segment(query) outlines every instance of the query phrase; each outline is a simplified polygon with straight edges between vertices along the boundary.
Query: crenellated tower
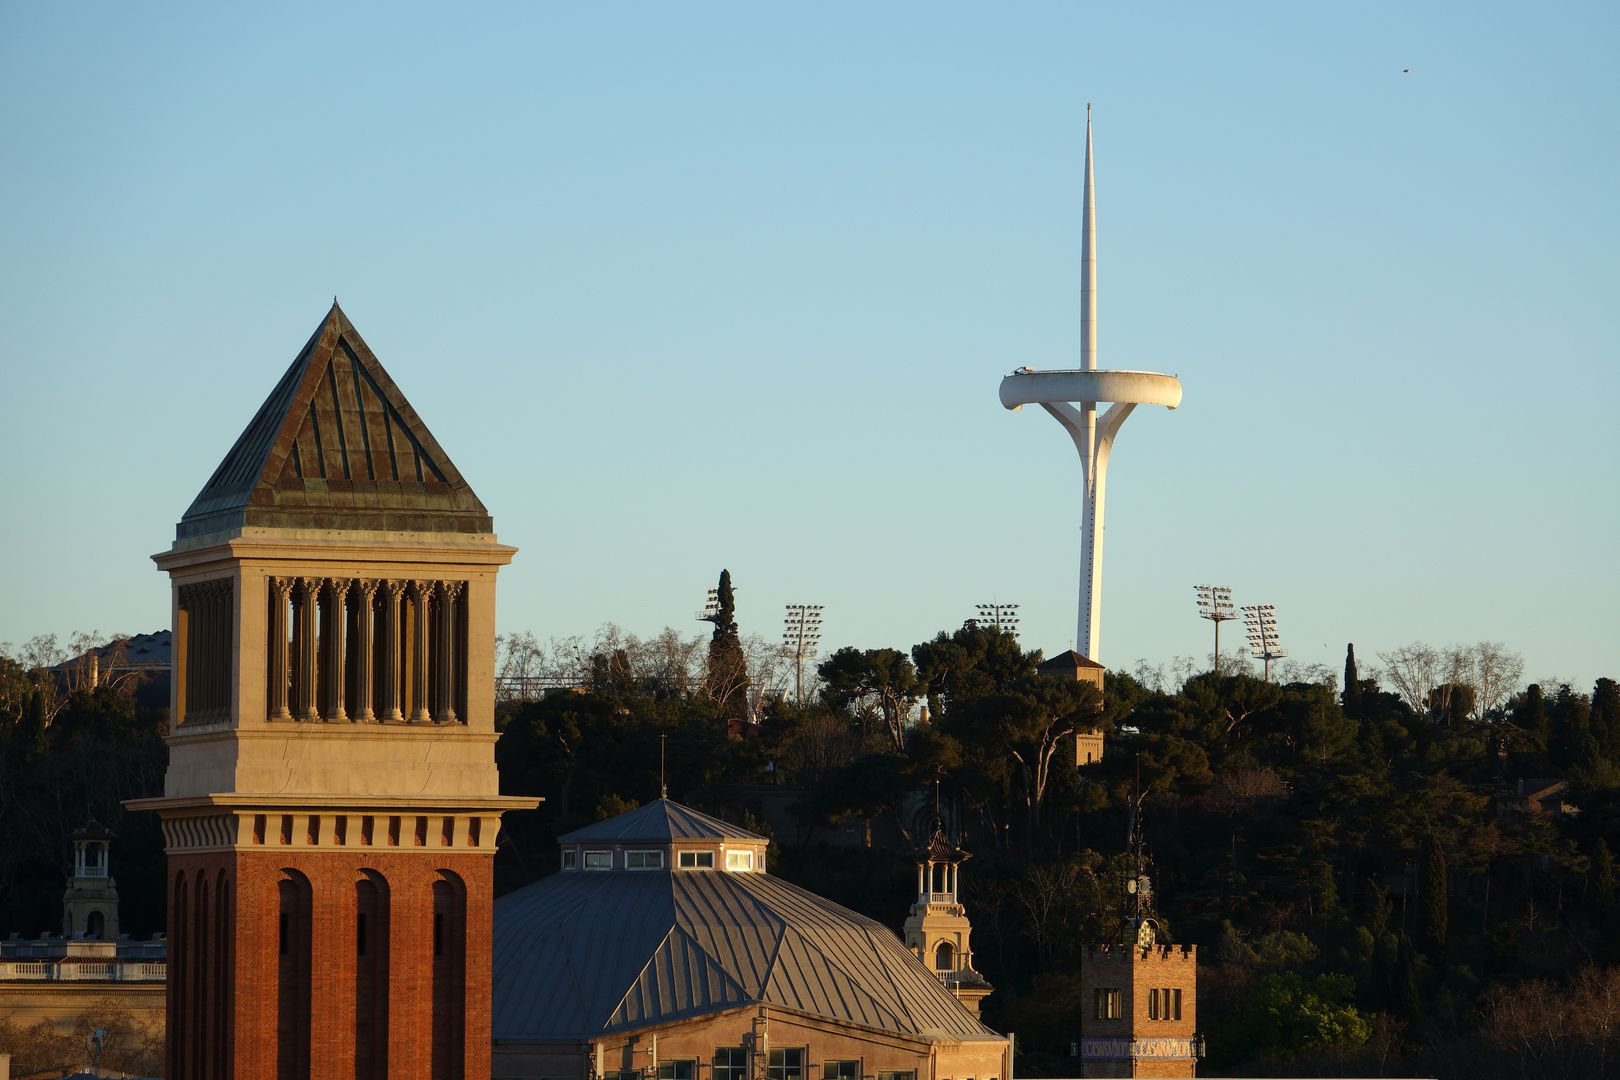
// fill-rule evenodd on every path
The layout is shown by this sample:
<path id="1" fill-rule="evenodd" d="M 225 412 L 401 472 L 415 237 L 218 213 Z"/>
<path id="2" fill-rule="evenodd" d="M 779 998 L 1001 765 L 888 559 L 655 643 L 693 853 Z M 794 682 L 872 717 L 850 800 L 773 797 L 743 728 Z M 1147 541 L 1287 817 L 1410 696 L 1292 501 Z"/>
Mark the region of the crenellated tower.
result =
<path id="1" fill-rule="evenodd" d="M 1132 857 L 1131 873 L 1124 882 L 1123 910 L 1127 912 L 1117 943 L 1088 945 L 1081 959 L 1080 1077 L 1195 1078 L 1198 1059 L 1204 1055 L 1204 1043 L 1196 1028 L 1197 946 L 1161 944 L 1159 923 L 1153 916 L 1153 890 L 1140 821 L 1141 799 L 1139 794 L 1131 808 L 1127 847 Z"/>
<path id="2" fill-rule="evenodd" d="M 538 801 L 499 796 L 494 756 L 493 672 L 495 577 L 516 550 L 498 543 L 487 511 L 336 302 L 178 523 L 174 545 L 153 559 L 171 578 L 175 651 L 165 795 L 130 805 L 161 814 L 169 862 L 169 1079 L 299 1080 L 323 1076 L 488 1079 L 490 1064 L 489 1022 L 492 861 L 501 814 Z"/>

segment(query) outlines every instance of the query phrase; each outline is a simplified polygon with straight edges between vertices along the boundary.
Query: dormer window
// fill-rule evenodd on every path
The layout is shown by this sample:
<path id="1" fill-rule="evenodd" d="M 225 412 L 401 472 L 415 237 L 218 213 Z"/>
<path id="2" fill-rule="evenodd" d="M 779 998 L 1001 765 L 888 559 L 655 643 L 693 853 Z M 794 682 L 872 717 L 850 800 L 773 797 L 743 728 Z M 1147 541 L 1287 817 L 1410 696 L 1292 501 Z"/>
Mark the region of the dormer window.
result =
<path id="1" fill-rule="evenodd" d="M 727 851 L 726 856 L 726 870 L 731 871 L 752 871 L 754 867 L 754 854 L 750 849 L 741 851 Z"/>
<path id="2" fill-rule="evenodd" d="M 578 851 L 575 849 L 564 849 L 561 854 L 561 868 L 564 870 L 572 870 L 577 868 L 578 864 Z"/>
<path id="3" fill-rule="evenodd" d="M 608 851 L 585 851 L 584 856 L 584 870 L 610 870 L 612 866 L 612 853 Z"/>
<path id="4" fill-rule="evenodd" d="M 699 868 L 712 869 L 715 865 L 715 853 L 711 851 L 681 851 L 679 855 L 679 867 L 687 869 L 694 869 Z"/>
<path id="5" fill-rule="evenodd" d="M 626 853 L 625 862 L 626 869 L 633 870 L 642 870 L 661 869 L 663 865 L 663 852 L 659 850 L 631 850 Z"/>

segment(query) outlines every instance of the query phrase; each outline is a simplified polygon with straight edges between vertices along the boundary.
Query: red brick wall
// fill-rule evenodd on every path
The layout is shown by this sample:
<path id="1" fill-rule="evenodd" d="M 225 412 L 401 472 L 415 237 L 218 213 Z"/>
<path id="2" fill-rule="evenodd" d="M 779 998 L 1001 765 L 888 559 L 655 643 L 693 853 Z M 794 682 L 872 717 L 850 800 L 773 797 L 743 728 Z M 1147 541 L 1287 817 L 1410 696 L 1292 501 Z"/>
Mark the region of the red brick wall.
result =
<path id="1" fill-rule="evenodd" d="M 169 1080 L 277 1080 L 280 880 L 284 866 L 301 873 L 311 884 L 310 1080 L 352 1080 L 356 1073 L 357 883 L 368 870 L 386 884 L 388 896 L 387 1076 L 432 1080 L 433 1032 L 433 887 L 447 870 L 465 886 L 465 1004 L 457 1057 L 465 1080 L 489 1080 L 490 1035 L 492 880 L 489 853 L 371 849 L 364 851 L 243 851 L 198 855 L 174 854 L 170 860 Z M 209 906 L 200 923 L 193 886 L 200 873 L 208 884 Z M 221 927 L 215 897 L 223 870 L 227 907 L 235 916 Z"/>

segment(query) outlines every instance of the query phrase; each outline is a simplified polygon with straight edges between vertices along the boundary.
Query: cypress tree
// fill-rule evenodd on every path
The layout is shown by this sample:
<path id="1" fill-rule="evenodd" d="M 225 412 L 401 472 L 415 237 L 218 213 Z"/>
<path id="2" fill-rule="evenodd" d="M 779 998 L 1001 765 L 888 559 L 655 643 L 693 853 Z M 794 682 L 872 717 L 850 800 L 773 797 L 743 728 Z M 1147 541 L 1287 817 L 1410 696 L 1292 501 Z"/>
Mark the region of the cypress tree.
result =
<path id="1" fill-rule="evenodd" d="M 1414 951 L 1409 938 L 1403 932 L 1399 940 L 1395 981 L 1395 1002 L 1399 1015 L 1415 1028 L 1419 1025 L 1422 1018 L 1421 1002 L 1416 980 Z"/>
<path id="2" fill-rule="evenodd" d="M 1344 674 L 1344 687 L 1342 695 L 1343 712 L 1349 719 L 1360 719 L 1362 703 L 1362 689 L 1358 676 L 1353 643 L 1348 643 Z"/>
<path id="3" fill-rule="evenodd" d="M 735 618 L 734 595 L 729 570 L 722 569 L 717 590 L 717 610 L 711 617 L 714 628 L 709 648 L 706 691 L 719 705 L 722 717 L 729 722 L 740 721 L 746 710 L 748 683 L 746 663 Z"/>
<path id="4" fill-rule="evenodd" d="M 1606 910 L 1615 898 L 1617 884 L 1616 871 L 1612 853 L 1605 840 L 1601 837 L 1596 841 L 1592 863 L 1592 886 L 1601 907 Z M 1608 913 L 1604 910 L 1600 915 Z"/>
<path id="5" fill-rule="evenodd" d="M 1448 930 L 1448 904 L 1447 867 L 1445 856 L 1439 841 L 1432 834 L 1428 839 L 1420 886 L 1423 904 L 1419 926 L 1419 933 L 1425 952 L 1437 963 L 1443 958 Z"/>
<path id="6" fill-rule="evenodd" d="M 1591 698 L 1590 729 L 1598 753 L 1611 761 L 1620 761 L 1620 685 L 1610 678 L 1600 678 L 1596 681 Z"/>

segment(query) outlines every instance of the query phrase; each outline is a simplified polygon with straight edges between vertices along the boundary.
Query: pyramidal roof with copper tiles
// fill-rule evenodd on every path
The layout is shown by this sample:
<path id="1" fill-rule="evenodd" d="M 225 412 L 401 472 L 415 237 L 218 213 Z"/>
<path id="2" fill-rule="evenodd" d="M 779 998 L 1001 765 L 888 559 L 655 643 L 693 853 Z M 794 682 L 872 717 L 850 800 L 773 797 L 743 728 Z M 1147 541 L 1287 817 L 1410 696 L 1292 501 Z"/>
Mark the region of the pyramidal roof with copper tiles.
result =
<path id="1" fill-rule="evenodd" d="M 177 540 L 246 527 L 401 531 L 476 534 L 494 531 L 489 513 L 334 300 L 333 306 L 186 512 L 177 527 Z"/>

